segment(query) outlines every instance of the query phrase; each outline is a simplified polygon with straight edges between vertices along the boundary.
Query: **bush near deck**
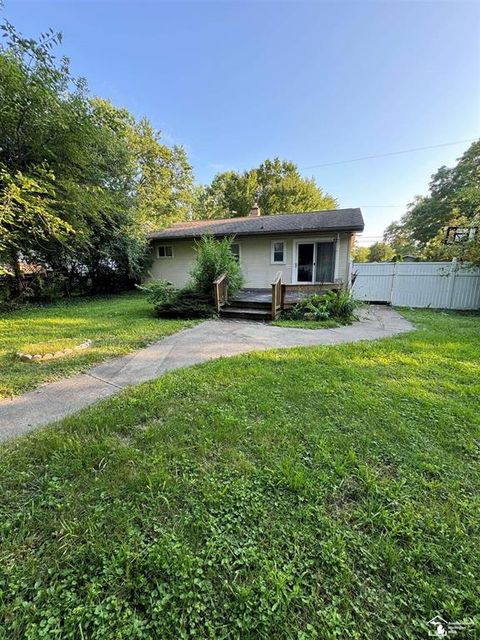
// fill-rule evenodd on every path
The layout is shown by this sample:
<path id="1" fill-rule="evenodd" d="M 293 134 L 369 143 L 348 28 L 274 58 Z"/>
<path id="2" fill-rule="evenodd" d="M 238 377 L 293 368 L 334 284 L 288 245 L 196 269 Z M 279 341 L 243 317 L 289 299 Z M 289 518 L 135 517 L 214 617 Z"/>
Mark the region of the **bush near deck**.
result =
<path id="1" fill-rule="evenodd" d="M 309 329 L 332 328 L 342 325 L 351 324 L 355 319 L 355 309 L 360 305 L 354 299 L 351 291 L 342 289 L 335 291 L 329 291 L 324 294 L 313 294 L 300 299 L 292 309 L 284 311 L 278 320 L 273 323 L 277 326 L 292 327 Z"/>
<path id="2" fill-rule="evenodd" d="M 352 639 L 426 638 L 426 622 L 437 612 L 449 620 L 479 619 L 480 581 L 480 316 L 417 310 L 406 315 L 416 323 L 417 331 L 384 341 L 273 351 L 226 359 L 178 371 L 133 389 L 50 428 L 3 447 L 0 462 L 2 481 L 0 521 L 0 637 L 11 640 L 44 638 L 135 639 Z"/>

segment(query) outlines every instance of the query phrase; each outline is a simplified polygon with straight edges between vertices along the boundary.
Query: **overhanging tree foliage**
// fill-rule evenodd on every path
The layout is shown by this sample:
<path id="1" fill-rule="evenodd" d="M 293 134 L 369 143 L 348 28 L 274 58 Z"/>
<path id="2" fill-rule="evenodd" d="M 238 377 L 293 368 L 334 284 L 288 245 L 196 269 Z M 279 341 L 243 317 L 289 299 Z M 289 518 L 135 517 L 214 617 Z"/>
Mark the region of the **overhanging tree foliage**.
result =
<path id="1" fill-rule="evenodd" d="M 82 281 L 93 291 L 139 278 L 147 262 L 145 231 L 185 217 L 191 210 L 193 195 L 193 176 L 184 149 L 163 145 L 159 134 L 145 118 L 139 122 L 125 109 L 118 109 L 106 100 L 91 97 L 83 80 L 74 79 L 66 59 L 56 60 L 52 50 L 61 40 L 60 34 L 49 31 L 37 40 L 24 38 L 7 22 L 2 27 L 5 42 L 0 49 L 0 264 L 9 265 L 14 275 L 16 294 L 22 291 L 21 261 L 30 261 L 48 266 L 67 283 Z"/>
<path id="2" fill-rule="evenodd" d="M 243 172 L 227 171 L 216 175 L 209 186 L 198 189 L 197 198 L 196 215 L 200 218 L 219 218 L 243 216 L 248 215 L 253 203 L 257 201 L 263 215 L 272 215 L 280 213 L 335 209 L 337 205 L 336 200 L 320 188 L 313 178 L 303 178 L 294 163 L 275 158 L 274 160 L 267 160 L 258 167 Z"/>
<path id="3" fill-rule="evenodd" d="M 442 167 L 432 176 L 430 184 L 430 195 L 425 197 L 417 197 L 399 223 L 393 223 L 385 230 L 385 240 L 394 246 L 403 247 L 406 253 L 418 253 L 429 259 L 450 259 L 454 257 L 479 263 L 480 245 L 480 233 L 470 241 L 449 245 L 445 245 L 445 228 L 451 225 L 478 226 L 480 215 L 480 141 L 476 141 L 467 149 L 454 168 Z"/>

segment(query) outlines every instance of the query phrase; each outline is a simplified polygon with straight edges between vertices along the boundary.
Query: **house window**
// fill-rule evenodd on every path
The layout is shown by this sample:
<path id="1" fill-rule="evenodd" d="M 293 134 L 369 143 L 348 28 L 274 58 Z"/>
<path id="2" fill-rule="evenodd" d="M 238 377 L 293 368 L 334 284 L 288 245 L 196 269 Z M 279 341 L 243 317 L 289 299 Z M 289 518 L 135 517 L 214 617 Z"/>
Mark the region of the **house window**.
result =
<path id="1" fill-rule="evenodd" d="M 285 256 L 286 258 L 285 241 L 273 241 L 271 249 L 271 260 L 272 264 L 285 264 L 286 261 Z"/>
<path id="2" fill-rule="evenodd" d="M 238 243 L 232 243 L 231 246 L 231 251 L 235 258 L 237 262 L 240 262 L 240 244 Z"/>
<path id="3" fill-rule="evenodd" d="M 158 253 L 157 251 L 158 258 L 173 258 L 173 246 L 171 245 L 159 245 L 158 248 Z"/>

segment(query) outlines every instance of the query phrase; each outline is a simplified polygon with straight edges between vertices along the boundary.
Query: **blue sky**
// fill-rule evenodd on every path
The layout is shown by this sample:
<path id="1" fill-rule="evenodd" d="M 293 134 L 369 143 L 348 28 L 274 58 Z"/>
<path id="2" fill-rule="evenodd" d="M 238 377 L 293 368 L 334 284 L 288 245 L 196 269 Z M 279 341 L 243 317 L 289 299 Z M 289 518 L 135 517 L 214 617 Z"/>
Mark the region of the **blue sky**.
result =
<path id="1" fill-rule="evenodd" d="M 163 132 L 166 141 L 185 145 L 199 182 L 208 182 L 217 171 L 228 169 L 244 170 L 274 155 L 296 162 L 305 176 L 314 176 L 319 185 L 338 198 L 340 206 L 362 206 L 366 222 L 365 241 L 380 235 L 390 221 L 399 217 L 416 194 L 426 193 L 430 176 L 441 164 L 453 164 L 469 143 L 362 161 L 312 168 L 316 165 L 478 137 L 480 133 L 480 3 L 454 1 L 285 2 L 281 1 L 155 2 L 118 0 L 90 1 L 6 0 L 3 14 L 26 35 L 35 35 L 51 26 L 65 34 L 61 52 L 70 57 L 74 74 L 86 77 L 91 90 L 140 116 L 145 115 Z"/>

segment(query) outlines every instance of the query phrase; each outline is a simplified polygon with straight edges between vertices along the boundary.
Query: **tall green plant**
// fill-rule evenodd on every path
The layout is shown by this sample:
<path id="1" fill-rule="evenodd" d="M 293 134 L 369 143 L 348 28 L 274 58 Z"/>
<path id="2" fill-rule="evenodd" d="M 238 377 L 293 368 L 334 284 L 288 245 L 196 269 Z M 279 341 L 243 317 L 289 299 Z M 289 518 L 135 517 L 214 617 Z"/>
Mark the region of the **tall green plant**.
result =
<path id="1" fill-rule="evenodd" d="M 233 237 L 227 237 L 220 240 L 208 235 L 204 235 L 196 244 L 197 257 L 193 268 L 190 273 L 192 277 L 194 288 L 198 291 L 207 295 L 213 295 L 213 283 L 222 273 L 227 273 L 227 284 L 229 296 L 233 294 L 243 286 L 244 280 L 240 265 L 233 254 L 232 249 Z"/>

